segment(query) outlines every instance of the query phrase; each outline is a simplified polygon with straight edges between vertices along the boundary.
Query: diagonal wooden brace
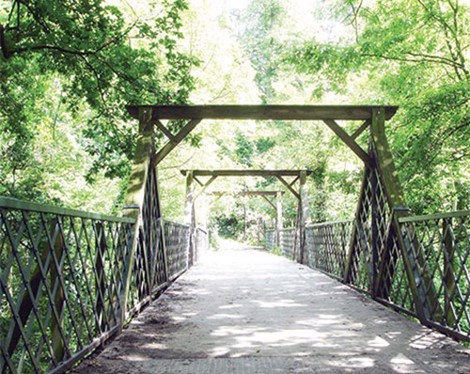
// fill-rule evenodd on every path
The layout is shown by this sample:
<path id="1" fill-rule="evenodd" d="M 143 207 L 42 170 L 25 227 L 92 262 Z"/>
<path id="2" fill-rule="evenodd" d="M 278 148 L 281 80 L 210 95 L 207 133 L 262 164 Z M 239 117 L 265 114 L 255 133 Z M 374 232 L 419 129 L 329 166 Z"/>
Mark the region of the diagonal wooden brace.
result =
<path id="1" fill-rule="evenodd" d="M 282 176 L 278 175 L 277 176 L 278 180 L 285 185 L 294 196 L 299 200 L 300 200 L 300 194 L 285 180 Z"/>
<path id="2" fill-rule="evenodd" d="M 371 163 L 369 156 L 356 142 L 341 126 L 339 126 L 337 122 L 333 120 L 324 120 L 324 123 L 345 143 L 364 163 L 369 167 Z"/>
<path id="3" fill-rule="evenodd" d="M 155 157 L 155 161 L 157 165 L 185 138 L 201 121 L 201 119 L 191 119 L 175 136 L 171 135 L 170 141 L 163 146 L 157 153 Z M 160 122 L 160 125 L 164 126 Z M 159 129 L 160 127 L 156 124 Z M 166 136 L 166 132 L 165 133 Z"/>

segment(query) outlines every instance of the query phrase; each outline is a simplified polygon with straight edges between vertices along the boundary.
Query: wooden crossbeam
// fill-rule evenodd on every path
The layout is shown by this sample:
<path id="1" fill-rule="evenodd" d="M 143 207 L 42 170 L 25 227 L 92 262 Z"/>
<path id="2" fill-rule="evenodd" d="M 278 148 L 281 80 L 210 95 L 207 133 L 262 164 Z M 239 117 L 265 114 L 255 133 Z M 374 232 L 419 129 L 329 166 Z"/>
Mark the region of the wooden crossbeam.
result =
<path id="1" fill-rule="evenodd" d="M 300 175 L 299 174 L 296 178 L 291 181 L 290 185 L 291 187 L 300 179 Z"/>
<path id="2" fill-rule="evenodd" d="M 225 170 L 181 170 L 180 172 L 185 176 L 188 172 L 192 172 L 194 176 L 210 176 L 233 177 L 241 177 L 245 176 L 262 177 L 275 177 L 279 176 L 283 177 L 288 176 L 299 177 L 302 170 L 243 170 L 227 169 Z M 310 170 L 304 170 L 307 176 L 313 172 Z"/>
<path id="3" fill-rule="evenodd" d="M 193 174 L 193 180 L 195 180 L 200 186 L 204 186 L 204 183 L 201 181 L 196 177 L 195 178 Z"/>
<path id="4" fill-rule="evenodd" d="M 283 194 L 286 192 L 284 191 L 233 191 L 235 192 L 227 191 L 215 191 L 210 194 L 217 196 L 229 195 L 238 196 L 276 196 L 278 192 L 279 193 Z"/>
<path id="5" fill-rule="evenodd" d="M 390 119 L 396 112 L 399 107 L 393 106 L 360 106 L 342 105 L 338 106 L 292 105 L 215 105 L 175 106 L 143 105 L 145 106 L 127 106 L 128 113 L 134 118 L 138 118 L 139 109 L 151 109 L 153 114 L 153 119 L 205 119 L 250 120 L 324 120 L 328 119 L 337 120 L 366 120 L 372 118 L 372 112 L 374 108 L 383 108 L 385 111 L 386 119 Z"/>

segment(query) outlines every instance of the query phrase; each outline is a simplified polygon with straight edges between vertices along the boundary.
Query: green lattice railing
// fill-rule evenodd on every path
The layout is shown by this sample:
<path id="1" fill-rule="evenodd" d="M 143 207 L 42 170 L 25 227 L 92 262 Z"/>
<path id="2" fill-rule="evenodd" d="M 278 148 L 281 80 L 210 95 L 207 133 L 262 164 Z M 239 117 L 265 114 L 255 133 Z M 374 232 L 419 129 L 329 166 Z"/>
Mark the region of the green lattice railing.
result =
<path id="1" fill-rule="evenodd" d="M 470 210 L 450 213 L 416 217 L 405 217 L 397 219 L 400 229 L 400 233 L 405 249 L 410 253 L 403 253 L 396 239 L 391 236 L 388 228 L 381 239 L 387 250 L 381 249 L 382 258 L 387 252 L 388 261 L 378 258 L 382 266 L 374 268 L 372 253 L 372 234 L 370 230 L 366 231 L 364 238 L 354 250 L 356 261 L 350 261 L 349 274 L 355 274 L 347 279 L 347 258 L 351 250 L 353 227 L 359 226 L 353 221 L 344 221 L 318 224 L 307 227 L 307 242 L 308 266 L 325 272 L 369 294 L 379 301 L 407 314 L 419 318 L 417 311 L 420 308 L 424 310 L 425 319 L 420 319 L 423 323 L 464 341 L 470 341 Z M 417 295 L 413 294 L 409 280 L 410 276 L 417 280 Z M 410 258 L 415 259 L 407 269 L 406 260 Z M 268 230 L 267 236 L 274 236 L 274 230 Z M 372 275 L 376 273 L 374 282 Z"/>
<path id="2" fill-rule="evenodd" d="M 143 229 L 136 230 L 136 220 L 132 218 L 120 218 L 30 203 L 0 197 L 0 373 L 26 373 L 63 372 L 121 329 L 126 319 L 134 314 L 159 291 L 165 287 L 188 267 L 189 245 L 189 226 L 174 223 L 157 221 L 153 229 L 145 228 L 154 235 L 154 241 L 146 243 Z M 204 244 L 204 231 L 198 230 L 199 246 Z"/>

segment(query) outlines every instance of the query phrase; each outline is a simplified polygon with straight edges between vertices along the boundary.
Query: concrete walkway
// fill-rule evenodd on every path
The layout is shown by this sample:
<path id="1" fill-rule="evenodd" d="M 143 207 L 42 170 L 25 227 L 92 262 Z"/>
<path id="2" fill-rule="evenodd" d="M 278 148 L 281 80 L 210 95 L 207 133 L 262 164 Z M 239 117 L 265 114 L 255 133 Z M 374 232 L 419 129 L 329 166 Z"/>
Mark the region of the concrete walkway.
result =
<path id="1" fill-rule="evenodd" d="M 80 373 L 166 373 L 170 374 L 209 373 L 449 373 L 470 373 L 470 358 L 469 351 L 451 340 L 420 325 L 386 308 L 323 274 L 283 258 L 260 251 L 248 249 L 231 249 L 207 254 L 203 260 L 180 278 L 167 292 L 150 306 L 113 342 L 99 355 L 83 363 L 76 371 Z"/>

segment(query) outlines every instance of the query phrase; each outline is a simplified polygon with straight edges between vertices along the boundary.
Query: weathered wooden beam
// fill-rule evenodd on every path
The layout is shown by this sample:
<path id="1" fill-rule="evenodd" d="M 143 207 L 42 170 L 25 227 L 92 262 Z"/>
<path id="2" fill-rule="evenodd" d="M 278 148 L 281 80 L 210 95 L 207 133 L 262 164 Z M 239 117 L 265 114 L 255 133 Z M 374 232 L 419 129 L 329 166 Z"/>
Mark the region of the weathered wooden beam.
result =
<path id="1" fill-rule="evenodd" d="M 300 194 L 295 190 L 293 188 L 281 175 L 276 175 L 276 176 L 282 184 L 284 184 L 295 197 L 299 200 L 300 200 Z"/>
<path id="2" fill-rule="evenodd" d="M 265 201 L 266 200 L 276 211 L 277 208 L 275 204 L 265 195 L 261 195 Z"/>
<path id="3" fill-rule="evenodd" d="M 200 119 L 191 119 L 176 135 L 158 151 L 155 157 L 155 161 L 157 165 L 185 138 L 200 122 Z"/>
<path id="4" fill-rule="evenodd" d="M 125 200 L 125 206 L 128 210 L 124 211 L 124 216 L 136 218 L 139 214 L 139 209 L 141 209 L 144 203 L 145 193 L 145 189 L 148 177 L 152 156 L 154 152 L 154 144 L 153 139 L 154 131 L 153 122 L 151 119 L 151 111 L 147 110 L 142 110 L 140 114 L 140 126 L 135 154 L 128 185 Z"/>
<path id="5" fill-rule="evenodd" d="M 225 191 L 215 191 L 211 193 L 211 194 L 215 196 L 234 195 L 232 196 L 277 196 L 278 193 L 283 194 L 286 192 L 284 191 L 241 191 L 237 192 Z"/>
<path id="6" fill-rule="evenodd" d="M 346 131 L 333 120 L 324 120 L 325 124 L 349 147 L 366 165 L 370 165 L 370 158 L 367 152 L 366 152 L 357 144 L 353 138 L 348 135 Z"/>
<path id="7" fill-rule="evenodd" d="M 210 176 L 233 177 L 241 177 L 245 176 L 262 177 L 275 177 L 279 176 L 283 177 L 288 176 L 298 177 L 303 170 L 240 170 L 229 169 L 225 170 L 179 170 L 185 176 L 188 172 L 192 172 L 194 176 Z M 309 175 L 313 172 L 310 170 L 305 170 L 306 175 Z"/>
<path id="8" fill-rule="evenodd" d="M 193 176 L 193 178 L 200 186 L 204 186 L 204 183 L 198 179 L 198 178 Z"/>
<path id="9" fill-rule="evenodd" d="M 153 119 L 205 119 L 250 120 L 323 120 L 327 119 L 340 120 L 366 120 L 372 118 L 372 110 L 378 106 L 362 106 L 340 105 L 336 106 L 328 105 L 323 106 L 303 105 L 209 105 L 187 106 L 172 106 L 145 105 L 141 106 L 127 106 L 127 110 L 133 118 L 138 118 L 138 112 L 140 108 L 151 108 L 153 113 Z M 386 119 L 390 119 L 396 112 L 399 107 L 393 106 L 384 106 Z"/>
<path id="10" fill-rule="evenodd" d="M 290 186 L 293 186 L 300 178 L 300 174 L 290 182 Z"/>
<path id="11" fill-rule="evenodd" d="M 379 110 L 374 110 L 371 128 L 372 129 L 371 134 L 375 145 L 377 157 L 377 166 L 380 171 L 380 174 L 386 187 L 385 192 L 389 203 L 391 207 L 405 206 L 404 195 L 401 190 L 401 186 L 398 179 L 398 174 L 393 159 L 392 155 L 385 132 L 385 114 L 383 110 L 377 109 Z"/>
<path id="12" fill-rule="evenodd" d="M 217 177 L 218 176 L 212 176 L 201 188 L 196 194 L 194 198 L 195 201 L 210 185 L 214 182 Z"/>
<path id="13" fill-rule="evenodd" d="M 371 125 L 371 120 L 366 120 L 359 128 L 355 130 L 355 131 L 351 136 L 351 138 L 355 140 L 358 137 Z"/>
<path id="14" fill-rule="evenodd" d="M 170 141 L 170 142 L 174 143 L 176 142 L 175 137 L 165 125 L 158 120 L 154 120 L 154 122 L 156 126 Z"/>

